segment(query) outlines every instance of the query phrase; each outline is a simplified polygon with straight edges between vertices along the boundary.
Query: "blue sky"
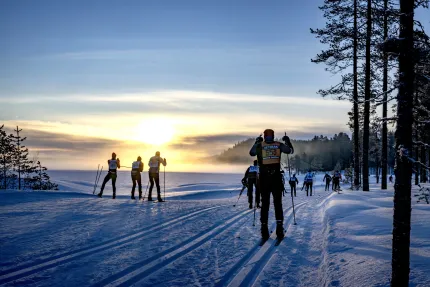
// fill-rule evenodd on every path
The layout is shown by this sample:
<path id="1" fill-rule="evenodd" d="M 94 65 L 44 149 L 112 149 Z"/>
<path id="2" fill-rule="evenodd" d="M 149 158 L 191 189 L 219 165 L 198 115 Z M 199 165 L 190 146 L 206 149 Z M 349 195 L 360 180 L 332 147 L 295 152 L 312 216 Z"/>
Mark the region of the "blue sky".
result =
<path id="1" fill-rule="evenodd" d="M 311 63 L 310 59 L 323 48 L 309 32 L 309 28 L 323 27 L 325 21 L 317 7 L 323 2 L 314 0 L 288 1 L 224 1 L 148 1 L 76 0 L 72 1 L 42 0 L 3 0 L 0 4 L 0 121 L 9 126 L 18 124 L 32 132 L 34 149 L 56 168 L 65 168 L 52 159 L 60 158 L 70 162 L 80 156 L 73 148 L 63 146 L 60 139 L 72 137 L 81 144 L 89 143 L 84 155 L 103 159 L 114 149 L 124 150 L 126 157 L 132 158 L 143 146 L 149 155 L 151 149 L 164 149 L 170 157 L 177 159 L 177 169 L 185 169 L 180 167 L 184 151 L 172 151 L 167 143 L 155 143 L 141 134 L 147 133 L 148 125 L 159 125 L 157 132 L 162 129 L 171 131 L 171 137 L 179 141 L 190 141 L 197 136 L 220 140 L 209 142 L 210 148 L 196 147 L 198 157 L 219 152 L 236 140 L 257 135 L 268 126 L 281 131 L 288 129 L 292 137 L 309 138 L 314 134 L 331 134 L 347 130 L 346 123 L 350 106 L 346 103 L 319 98 L 315 91 L 336 82 L 337 78 L 324 71 L 324 66 Z M 52 133 L 49 143 L 40 138 L 43 132 Z M 104 143 L 100 145 L 93 144 L 95 140 Z"/>

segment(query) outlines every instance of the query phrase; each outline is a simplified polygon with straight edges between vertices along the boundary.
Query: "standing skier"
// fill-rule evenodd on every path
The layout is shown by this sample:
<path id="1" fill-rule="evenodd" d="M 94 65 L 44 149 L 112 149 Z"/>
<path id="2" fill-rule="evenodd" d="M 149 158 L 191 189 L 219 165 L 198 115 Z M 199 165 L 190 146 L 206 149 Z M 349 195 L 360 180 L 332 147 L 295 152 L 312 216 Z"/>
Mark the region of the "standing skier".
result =
<path id="1" fill-rule="evenodd" d="M 296 184 L 300 183 L 299 182 L 298 179 L 297 179 L 295 174 L 292 175 L 294 176 L 290 177 L 289 182 L 291 190 L 291 196 L 292 196 L 294 192 L 294 196 L 296 196 Z"/>
<path id="2" fill-rule="evenodd" d="M 292 154 L 294 150 L 288 136 L 282 138 L 285 144 L 275 141 L 274 140 L 274 131 L 270 129 L 266 129 L 264 132 L 264 142 L 262 136 L 259 136 L 250 151 L 250 156 L 257 156 L 260 174 L 260 184 L 262 200 L 261 215 L 261 227 L 262 243 L 270 237 L 268 227 L 268 216 L 270 204 L 270 194 L 272 193 L 273 197 L 276 221 L 277 223 L 276 232 L 278 239 L 284 238 L 283 222 L 282 193 L 284 189 L 281 171 L 281 153 Z"/>
<path id="3" fill-rule="evenodd" d="M 142 162 L 141 163 L 141 158 L 139 155 L 136 162 L 135 160 L 132 164 L 131 176 L 133 184 L 131 194 L 131 199 L 135 200 L 135 194 L 136 182 L 137 182 L 139 190 L 139 200 L 142 199 L 142 188 L 141 173 L 143 170 L 144 166 Z"/>
<path id="4" fill-rule="evenodd" d="M 258 161 L 254 159 L 254 163 L 252 166 L 248 167 L 242 180 L 242 184 L 247 187 L 247 193 L 248 197 L 249 207 L 251 210 L 253 207 L 253 187 L 255 186 L 256 193 L 255 195 L 256 207 L 260 209 L 260 192 L 259 185 L 258 172 L 259 174 Z"/>
<path id="5" fill-rule="evenodd" d="M 151 157 L 148 164 L 149 166 L 149 175 L 150 185 L 148 197 L 148 201 L 152 201 L 152 192 L 154 184 L 154 180 L 157 188 L 157 194 L 158 200 L 159 202 L 163 202 L 162 198 L 161 197 L 161 193 L 159 181 L 159 176 L 160 164 L 163 164 L 163 166 L 167 166 L 166 159 L 161 158 L 160 153 L 158 150 L 155 155 L 155 156 Z"/>
<path id="6" fill-rule="evenodd" d="M 323 179 L 323 182 L 325 182 L 325 191 L 329 191 L 330 187 L 330 183 L 332 179 L 330 175 L 326 172 L 326 173 Z"/>
<path id="7" fill-rule="evenodd" d="M 101 198 L 103 194 L 103 191 L 107 182 L 112 179 L 113 196 L 112 197 L 114 200 L 116 197 L 116 187 L 117 171 L 120 167 L 120 159 L 116 157 L 116 153 L 112 152 L 112 157 L 108 162 L 109 169 L 107 175 L 106 175 L 102 184 L 101 189 L 98 195 Z"/>
<path id="8" fill-rule="evenodd" d="M 309 195 L 309 188 L 310 190 L 310 196 L 312 196 L 313 180 L 313 175 L 311 171 L 312 170 L 308 170 L 308 171 L 305 176 L 304 181 L 304 182 L 306 186 L 306 193 L 308 197 Z"/>
<path id="9" fill-rule="evenodd" d="M 392 183 L 393 183 L 393 177 L 391 174 L 389 177 L 389 182 Z"/>
<path id="10" fill-rule="evenodd" d="M 337 169 L 333 175 L 333 183 L 332 190 L 334 187 L 334 191 L 336 191 L 340 190 L 340 181 L 342 177 L 341 178 L 341 174 Z"/>

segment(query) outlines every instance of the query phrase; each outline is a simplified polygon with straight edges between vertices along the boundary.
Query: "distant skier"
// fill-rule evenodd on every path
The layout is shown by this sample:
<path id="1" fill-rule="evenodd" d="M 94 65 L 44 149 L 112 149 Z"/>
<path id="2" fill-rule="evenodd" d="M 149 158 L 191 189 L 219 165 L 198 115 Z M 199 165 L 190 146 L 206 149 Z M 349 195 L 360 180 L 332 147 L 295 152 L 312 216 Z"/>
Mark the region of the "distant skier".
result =
<path id="1" fill-rule="evenodd" d="M 108 159 L 108 164 L 109 168 L 108 173 L 104 179 L 103 183 L 102 184 L 101 189 L 98 195 L 101 198 L 103 194 L 103 191 L 107 182 L 112 179 L 113 196 L 112 197 L 114 200 L 116 197 L 116 187 L 117 171 L 120 167 L 120 159 L 116 157 L 116 153 L 112 152 L 112 157 L 109 161 Z"/>
<path id="2" fill-rule="evenodd" d="M 259 161 L 255 160 L 252 166 L 248 167 L 242 180 L 242 184 L 247 187 L 247 193 L 248 197 L 249 207 L 251 210 L 253 207 L 253 187 L 255 186 L 256 193 L 255 196 L 256 207 L 260 209 L 260 198 L 261 198 L 259 186 L 259 178 L 258 180 L 259 173 L 258 162 Z"/>
<path id="3" fill-rule="evenodd" d="M 262 200 L 261 215 L 260 219 L 261 223 L 261 230 L 262 242 L 266 241 L 269 237 L 268 218 L 270 203 L 270 194 L 272 193 L 273 197 L 276 221 L 277 223 L 276 232 L 278 239 L 282 239 L 284 236 L 283 221 L 282 194 L 284 189 L 281 171 L 281 153 L 292 154 L 294 151 L 288 135 L 282 138 L 285 144 L 275 141 L 274 140 L 274 131 L 270 129 L 266 129 L 264 132 L 264 142 L 262 136 L 259 136 L 250 151 L 250 156 L 257 156 L 260 174 L 260 185 Z"/>
<path id="4" fill-rule="evenodd" d="M 342 178 L 341 173 L 337 170 L 336 170 L 333 175 L 333 182 L 332 189 L 334 189 L 334 191 L 340 191 L 340 181 Z"/>
<path id="5" fill-rule="evenodd" d="M 391 174 L 389 177 L 389 182 L 392 183 L 393 183 L 393 177 Z"/>
<path id="6" fill-rule="evenodd" d="M 308 197 L 309 195 L 309 189 L 310 191 L 310 196 L 312 196 L 313 180 L 313 175 L 311 171 L 309 170 L 306 174 L 304 178 L 304 182 L 306 187 L 306 193 Z"/>
<path id="7" fill-rule="evenodd" d="M 141 173 L 143 170 L 144 166 L 142 162 L 141 163 L 141 158 L 139 155 L 136 162 L 135 160 L 132 164 L 131 176 L 133 184 L 131 194 L 131 199 L 135 200 L 135 194 L 136 182 L 137 182 L 139 190 L 139 200 L 142 199 L 142 188 Z"/>
<path id="8" fill-rule="evenodd" d="M 297 178 L 295 174 L 293 174 L 293 176 L 289 178 L 289 182 L 291 190 L 291 197 L 294 193 L 294 196 L 296 196 L 296 186 L 299 182 L 299 180 Z"/>
<path id="9" fill-rule="evenodd" d="M 326 173 L 323 179 L 323 182 L 325 182 L 325 191 L 329 191 L 330 187 L 330 183 L 332 179 L 332 177 L 327 173 Z"/>
<path id="10" fill-rule="evenodd" d="M 148 164 L 149 166 L 149 175 L 150 185 L 148 197 L 148 201 L 152 201 L 152 192 L 154 184 L 154 180 L 157 188 L 157 193 L 158 201 L 163 203 L 163 199 L 161 197 L 161 193 L 159 181 L 159 176 L 160 164 L 163 164 L 163 166 L 167 166 L 166 159 L 161 158 L 160 153 L 158 150 L 155 155 L 155 156 L 151 157 Z"/>

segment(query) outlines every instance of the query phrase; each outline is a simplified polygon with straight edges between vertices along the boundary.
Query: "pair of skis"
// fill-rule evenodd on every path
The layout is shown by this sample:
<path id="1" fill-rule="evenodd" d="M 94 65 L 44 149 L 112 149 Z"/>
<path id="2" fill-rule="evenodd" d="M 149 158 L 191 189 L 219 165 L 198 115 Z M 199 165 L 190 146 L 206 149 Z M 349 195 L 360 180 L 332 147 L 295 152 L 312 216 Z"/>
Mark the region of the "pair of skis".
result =
<path id="1" fill-rule="evenodd" d="M 94 195 L 98 185 L 99 181 L 103 168 L 103 165 L 102 167 L 100 171 L 99 172 L 100 165 L 99 163 L 97 172 L 96 177 L 96 178 L 93 191 L 93 195 Z"/>

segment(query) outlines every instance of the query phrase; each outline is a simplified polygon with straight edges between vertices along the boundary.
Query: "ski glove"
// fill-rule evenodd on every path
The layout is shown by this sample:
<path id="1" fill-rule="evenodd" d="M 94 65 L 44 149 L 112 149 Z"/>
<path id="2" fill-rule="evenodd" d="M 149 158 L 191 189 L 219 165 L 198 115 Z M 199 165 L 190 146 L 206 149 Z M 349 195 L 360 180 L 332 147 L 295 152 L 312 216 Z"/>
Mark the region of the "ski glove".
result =
<path id="1" fill-rule="evenodd" d="M 260 136 L 256 138 L 256 143 L 259 143 L 263 142 L 263 138 Z"/>
<path id="2" fill-rule="evenodd" d="M 241 180 L 242 184 L 246 186 L 247 184 L 246 179 L 244 178 Z"/>
<path id="3" fill-rule="evenodd" d="M 292 155 L 294 153 L 294 149 L 291 142 L 289 137 L 285 135 L 282 139 L 289 148 L 290 146 L 291 152 Z"/>

